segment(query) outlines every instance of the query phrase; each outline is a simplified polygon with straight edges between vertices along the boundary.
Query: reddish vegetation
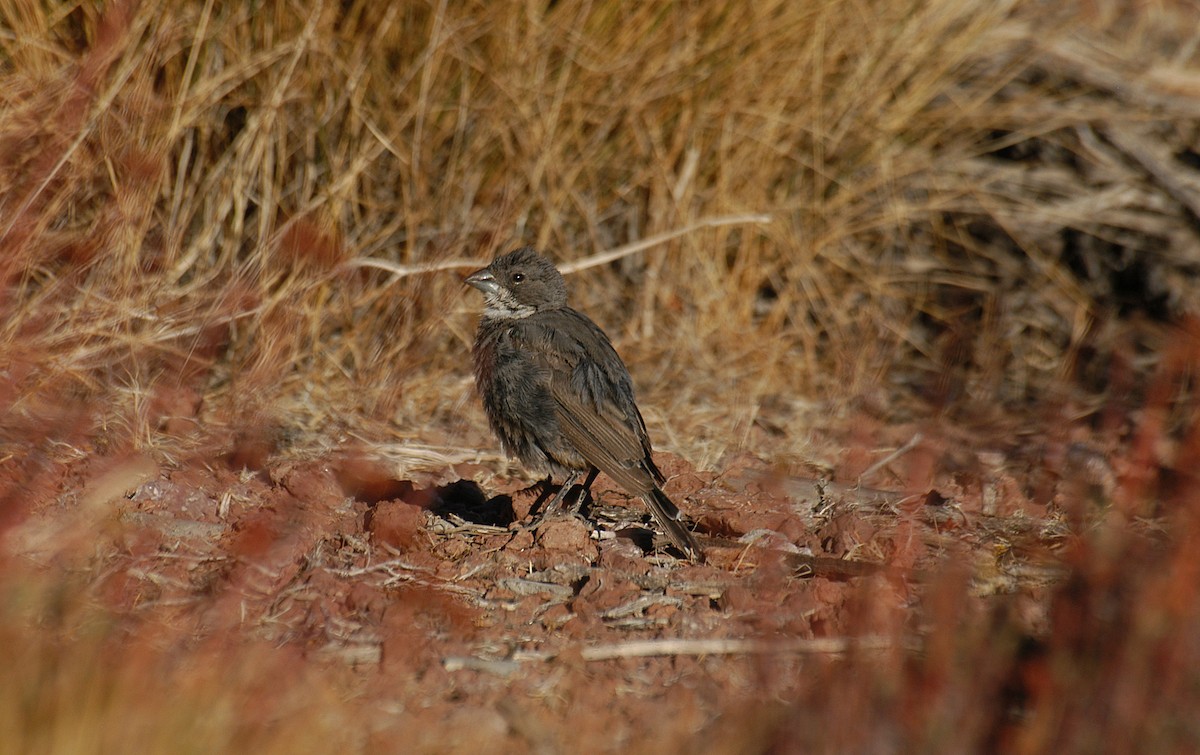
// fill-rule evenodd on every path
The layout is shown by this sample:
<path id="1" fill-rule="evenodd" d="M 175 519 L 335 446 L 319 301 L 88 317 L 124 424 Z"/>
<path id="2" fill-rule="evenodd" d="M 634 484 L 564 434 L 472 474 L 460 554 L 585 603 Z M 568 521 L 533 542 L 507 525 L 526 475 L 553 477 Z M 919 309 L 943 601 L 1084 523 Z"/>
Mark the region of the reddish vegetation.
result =
<path id="1" fill-rule="evenodd" d="M 242 705 L 238 727 L 213 739 L 234 746 L 282 742 L 260 727 L 276 716 L 330 743 L 338 737 L 296 714 L 337 699 L 330 716 L 353 729 L 354 746 L 533 751 L 589 744 L 586 749 L 738 750 L 945 748 L 1023 750 L 1151 741 L 1163 746 L 1188 741 L 1198 655 L 1199 506 L 1190 487 L 1176 485 L 1161 518 L 1182 540 L 1075 496 L 1085 489 L 1121 500 L 1129 483 L 1088 477 L 1062 461 L 1032 471 L 1057 477 L 1050 507 L 1027 498 L 1006 472 L 974 463 L 952 441 L 953 427 L 926 424 L 922 441 L 888 467 L 910 482 L 907 494 L 820 484 L 782 475 L 749 456 L 729 460 L 723 475 L 699 471 L 678 457 L 659 455 L 670 487 L 703 533 L 710 563 L 697 567 L 656 552 L 640 505 L 599 479 L 590 515 L 606 535 L 597 541 L 580 519 L 553 519 L 532 533 L 519 527 L 539 492 L 516 483 L 490 491 L 450 474 L 398 481 L 362 452 L 291 462 L 264 452 L 261 469 L 244 467 L 247 456 L 162 462 L 144 455 L 98 456 L 6 467 L 8 499 L 19 489 L 29 509 L 9 508 L 4 539 L 8 578 L 55 564 L 83 578 L 70 591 L 87 600 L 46 626 L 38 644 L 70 654 L 82 624 L 107 616 L 97 674 L 117 673 L 131 704 L 161 715 L 156 697 L 175 685 Z M 910 429 L 874 427 L 872 437 L 904 441 Z M 82 690 L 98 682 L 90 673 L 64 681 Z M 856 453 L 846 453 L 848 466 L 864 471 Z M 11 658 L 22 675 L 42 673 Z M 1081 446 L 1046 458 L 1085 454 Z M 1196 450 L 1191 436 L 1180 454 Z"/>

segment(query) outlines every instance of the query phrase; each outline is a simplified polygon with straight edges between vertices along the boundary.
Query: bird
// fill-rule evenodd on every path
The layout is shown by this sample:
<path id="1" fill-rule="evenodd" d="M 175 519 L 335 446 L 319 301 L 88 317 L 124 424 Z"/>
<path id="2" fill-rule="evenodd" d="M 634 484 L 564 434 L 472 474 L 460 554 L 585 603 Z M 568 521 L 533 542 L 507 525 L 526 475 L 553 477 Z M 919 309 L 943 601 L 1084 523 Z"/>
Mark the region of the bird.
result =
<path id="1" fill-rule="evenodd" d="M 681 523 L 681 511 L 661 489 L 666 480 L 655 462 L 645 423 L 635 401 L 631 374 L 603 330 L 584 314 L 568 306 L 565 279 L 551 261 L 527 245 L 497 257 L 488 266 L 469 275 L 464 281 L 484 294 L 484 307 L 473 348 L 475 383 L 491 428 L 508 456 L 515 458 L 531 471 L 564 481 L 544 514 L 556 507 L 583 474 L 587 474 L 580 496 L 587 495 L 598 473 L 603 471 L 625 491 L 642 499 L 669 539 L 690 561 L 703 562 L 703 552 L 691 532 Z"/>

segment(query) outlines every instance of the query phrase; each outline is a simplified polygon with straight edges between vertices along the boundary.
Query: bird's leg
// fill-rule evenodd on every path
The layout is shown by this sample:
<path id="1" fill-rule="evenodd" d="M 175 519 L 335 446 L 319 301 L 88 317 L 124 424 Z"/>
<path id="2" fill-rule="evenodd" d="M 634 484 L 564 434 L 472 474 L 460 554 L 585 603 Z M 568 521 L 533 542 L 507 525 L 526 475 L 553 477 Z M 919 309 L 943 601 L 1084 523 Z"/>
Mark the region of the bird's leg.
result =
<path id="1" fill-rule="evenodd" d="M 588 475 L 582 485 L 580 491 L 573 504 L 570 510 L 572 514 L 587 516 L 583 514 L 583 505 L 585 500 L 590 498 L 590 487 L 599 473 L 598 469 L 594 467 L 589 470 Z"/>
<path id="2" fill-rule="evenodd" d="M 558 510 L 566 499 L 568 494 L 575 484 L 580 474 L 579 472 L 575 471 L 569 474 L 563 482 L 556 494 L 547 506 L 544 513 L 548 514 Z"/>
<path id="3" fill-rule="evenodd" d="M 531 513 L 543 510 L 543 506 L 550 497 L 553 489 L 552 480 L 552 476 L 548 475 L 545 478 L 534 483 L 520 492 L 524 494 L 537 488 L 538 494 L 530 509 Z"/>
<path id="4" fill-rule="evenodd" d="M 574 485 L 580 474 L 578 471 L 570 473 L 559 488 L 557 492 L 540 513 L 535 516 L 528 526 L 528 529 L 534 529 L 542 524 L 550 514 L 557 511 L 560 507 L 567 493 Z"/>

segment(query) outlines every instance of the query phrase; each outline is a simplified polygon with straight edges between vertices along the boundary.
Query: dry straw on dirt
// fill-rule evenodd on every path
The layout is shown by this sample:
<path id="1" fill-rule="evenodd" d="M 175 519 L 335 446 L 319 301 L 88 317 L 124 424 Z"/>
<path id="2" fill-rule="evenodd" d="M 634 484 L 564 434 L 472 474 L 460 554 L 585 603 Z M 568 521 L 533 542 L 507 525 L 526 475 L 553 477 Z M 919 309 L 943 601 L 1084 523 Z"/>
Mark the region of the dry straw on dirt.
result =
<path id="1" fill-rule="evenodd" d="M 702 578 L 653 585 L 601 542 L 588 577 L 541 579 L 574 598 L 529 609 L 548 639 L 567 626 L 599 627 L 582 654 L 555 646 L 502 664 L 558 670 L 517 684 L 530 697 L 582 690 L 599 678 L 595 651 L 678 629 L 690 642 L 759 649 L 765 631 L 792 649 L 825 637 L 888 636 L 884 652 L 827 661 L 743 659 L 702 669 L 743 694 L 728 701 L 675 666 L 615 650 L 602 662 L 628 673 L 627 743 L 654 722 L 667 743 L 747 751 L 799 742 L 831 750 L 1078 749 L 1129 742 L 1144 751 L 1195 746 L 1198 671 L 1194 469 L 1200 468 L 1194 392 L 1200 252 L 1200 11 L 1190 2 L 707 2 L 703 3 L 55 2 L 9 0 L 0 12 L 0 536 L 6 532 L 0 625 L 18 684 L 0 694 L 0 720 L 25 751 L 110 749 L 112 717 L 132 709 L 144 722 L 132 744 L 165 751 L 181 737 L 204 749 L 320 749 L 354 726 L 358 745 L 477 748 L 473 739 L 388 738 L 404 725 L 458 725 L 519 749 L 554 749 L 573 728 L 494 700 L 501 688 L 446 682 L 431 657 L 457 658 L 485 681 L 522 625 L 519 597 L 489 592 L 519 575 L 513 544 L 477 522 L 397 513 L 386 545 L 429 560 L 398 565 L 362 512 L 467 475 L 488 489 L 510 478 L 472 395 L 467 356 L 478 302 L 461 286 L 462 273 L 508 247 L 531 242 L 570 269 L 574 303 L 604 325 L 631 367 L 657 448 L 682 456 L 676 471 L 708 536 L 783 541 L 792 561 L 733 554 Z M 203 725 L 169 715 L 145 677 L 188 681 L 186 699 L 215 700 L 220 716 Z M 420 666 L 420 679 L 385 700 L 379 682 L 325 668 L 352 657 L 398 676 Z M 656 723 L 637 697 L 655 685 L 646 669 L 681 682 Z M 410 652 L 375 605 L 415 605 Z M 253 680 L 295 660 L 294 690 L 259 690 Z M 839 504 L 804 478 L 822 475 L 855 491 Z M 501 602 L 512 618 L 489 637 L 473 635 Z M 361 457 L 327 475 L 285 466 L 326 461 Z M 811 581 L 795 587 L 795 558 L 809 548 Z M 217 630 L 248 627 L 244 645 L 214 642 Z M 873 563 L 872 577 L 820 559 Z M 186 508 L 203 493 L 217 502 L 203 517 Z M 986 570 L 1007 567 L 1002 600 Z M 858 483 L 900 490 L 876 502 Z M 444 695 L 423 720 L 419 695 Z M 223 665 L 248 669 L 246 679 L 210 673 Z M 486 544 L 502 566 L 471 562 Z M 595 732 L 621 739 L 598 712 Z M 260 652 L 263 639 L 295 657 Z M 456 632 L 476 645 L 444 645 Z M 185 578 L 164 563 L 188 561 Z"/>

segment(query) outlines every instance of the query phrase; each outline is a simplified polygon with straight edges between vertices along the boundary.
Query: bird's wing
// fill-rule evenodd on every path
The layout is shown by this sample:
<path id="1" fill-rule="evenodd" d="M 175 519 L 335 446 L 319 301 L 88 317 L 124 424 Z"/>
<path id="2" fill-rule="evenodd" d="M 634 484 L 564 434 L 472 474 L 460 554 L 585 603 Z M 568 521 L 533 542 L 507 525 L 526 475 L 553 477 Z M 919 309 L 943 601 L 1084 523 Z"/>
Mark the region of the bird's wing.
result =
<path id="1" fill-rule="evenodd" d="M 607 412 L 602 414 L 562 385 L 565 381 L 554 380 L 551 386 L 551 394 L 556 403 L 556 414 L 563 437 L 591 464 L 607 474 L 630 492 L 641 493 L 650 490 L 652 477 L 642 466 L 643 453 L 639 438 L 623 423 L 623 419 Z"/>
<path id="2" fill-rule="evenodd" d="M 570 320 L 570 327 L 557 327 L 560 323 L 549 322 L 541 343 L 531 349 L 531 355 L 545 366 L 549 379 L 548 387 L 554 406 L 554 413 L 563 436 L 589 463 L 607 474 L 630 492 L 643 493 L 652 488 L 659 475 L 651 460 L 649 443 L 644 423 L 633 399 L 632 384 L 626 369 L 605 335 L 591 321 L 571 310 L 561 310 L 555 315 Z"/>

